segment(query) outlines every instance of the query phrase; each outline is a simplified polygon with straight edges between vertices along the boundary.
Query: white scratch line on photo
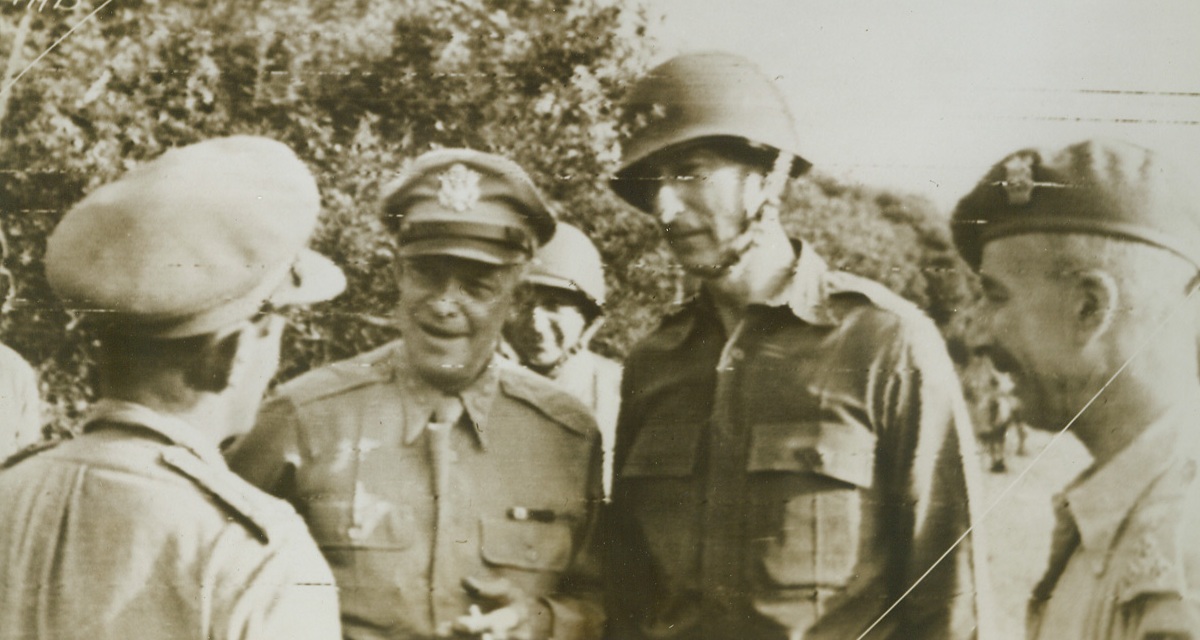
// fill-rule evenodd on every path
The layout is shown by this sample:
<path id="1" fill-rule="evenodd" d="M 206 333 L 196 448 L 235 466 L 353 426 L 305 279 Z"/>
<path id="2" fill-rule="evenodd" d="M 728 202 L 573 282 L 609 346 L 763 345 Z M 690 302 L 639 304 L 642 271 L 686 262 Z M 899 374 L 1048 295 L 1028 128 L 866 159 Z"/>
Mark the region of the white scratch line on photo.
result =
<path id="1" fill-rule="evenodd" d="M 16 83 L 39 62 L 55 48 L 80 27 L 86 23 L 102 10 L 110 4 L 114 0 L 107 0 L 91 12 L 81 21 L 72 27 L 32 61 L 5 86 L 0 91 L 0 95 L 7 94 Z"/>

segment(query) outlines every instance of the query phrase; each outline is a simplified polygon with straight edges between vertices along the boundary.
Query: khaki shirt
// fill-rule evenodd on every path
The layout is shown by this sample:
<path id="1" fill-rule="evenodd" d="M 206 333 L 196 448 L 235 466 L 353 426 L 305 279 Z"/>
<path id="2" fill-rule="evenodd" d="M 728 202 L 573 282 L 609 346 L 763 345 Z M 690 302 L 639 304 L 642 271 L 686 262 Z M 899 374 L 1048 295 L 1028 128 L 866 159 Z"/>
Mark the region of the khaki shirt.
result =
<path id="1" fill-rule="evenodd" d="M 83 435 L 15 462 L 0 474 L 0 640 L 141 638 L 252 639 L 301 638 L 338 639 L 337 594 L 329 570 L 300 519 L 288 505 L 263 494 L 229 472 L 216 449 L 190 425 L 131 403 L 101 401 L 96 405 Z"/>
<path id="2" fill-rule="evenodd" d="M 536 636 L 562 638 L 595 637 L 600 623 L 595 556 L 585 553 L 600 500 L 600 454 L 598 432 L 587 408 L 545 379 L 497 357 L 483 375 L 457 396 L 464 414 L 448 431 L 431 426 L 431 417 L 446 397 L 411 375 L 404 363 L 403 344 L 398 341 L 361 356 L 310 372 L 282 386 L 261 412 L 258 424 L 229 454 L 232 467 L 256 485 L 292 502 L 305 518 L 332 567 L 340 589 L 343 623 L 348 639 L 428 638 L 448 633 L 455 619 L 477 604 L 462 586 L 463 578 L 505 578 L 538 603 L 532 614 Z"/>
<path id="3" fill-rule="evenodd" d="M 610 633 L 613 638 L 857 638 L 878 621 L 868 638 L 964 638 L 973 635 L 977 624 L 989 632 L 985 561 L 977 535 L 968 535 L 980 495 L 971 431 L 957 378 L 936 328 L 917 309 L 874 282 L 830 270 L 810 248 L 802 248 L 791 286 L 774 304 L 750 306 L 732 336 L 727 335 L 710 300 L 704 294 L 670 318 L 626 360 L 615 460 L 617 474 L 606 532 Z"/>
<path id="4" fill-rule="evenodd" d="M 41 430 L 40 402 L 37 377 L 31 366 L 19 355 L 7 346 L 0 344 L 0 460 L 4 459 L 26 446 L 41 441 Z"/>
<path id="5" fill-rule="evenodd" d="M 1173 409 L 1102 467 L 1087 470 L 1055 500 L 1058 519 L 1048 572 L 1030 602 L 1029 639 L 1084 638 L 1094 640 L 1181 640 L 1200 637 L 1200 482 L 1196 478 L 1200 454 L 1196 426 L 1200 402 Z"/>
<path id="6" fill-rule="evenodd" d="M 584 349 L 562 364 L 553 381 L 591 409 L 600 430 L 604 455 L 603 478 L 605 496 L 610 495 L 612 479 L 612 452 L 615 439 L 615 430 L 619 412 L 622 369 L 619 363 Z"/>

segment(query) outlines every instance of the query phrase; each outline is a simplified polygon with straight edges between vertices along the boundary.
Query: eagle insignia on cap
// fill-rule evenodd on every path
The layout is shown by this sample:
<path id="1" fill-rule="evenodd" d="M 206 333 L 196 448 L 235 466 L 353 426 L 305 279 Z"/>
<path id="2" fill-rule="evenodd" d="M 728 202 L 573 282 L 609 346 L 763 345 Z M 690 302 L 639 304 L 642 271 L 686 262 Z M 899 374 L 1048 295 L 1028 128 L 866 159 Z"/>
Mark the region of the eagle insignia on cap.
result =
<path id="1" fill-rule="evenodd" d="M 1005 189 L 1010 205 L 1024 205 L 1030 202 L 1033 189 L 1037 184 L 1033 179 L 1033 157 L 1026 155 L 1019 155 L 1011 158 L 1003 164 L 1006 172 L 1005 179 L 998 184 Z"/>
<path id="2" fill-rule="evenodd" d="M 460 163 L 456 163 L 447 170 L 438 176 L 440 187 L 438 194 L 438 202 L 443 206 L 460 213 L 473 209 L 482 197 L 482 193 L 480 188 L 481 174 Z"/>

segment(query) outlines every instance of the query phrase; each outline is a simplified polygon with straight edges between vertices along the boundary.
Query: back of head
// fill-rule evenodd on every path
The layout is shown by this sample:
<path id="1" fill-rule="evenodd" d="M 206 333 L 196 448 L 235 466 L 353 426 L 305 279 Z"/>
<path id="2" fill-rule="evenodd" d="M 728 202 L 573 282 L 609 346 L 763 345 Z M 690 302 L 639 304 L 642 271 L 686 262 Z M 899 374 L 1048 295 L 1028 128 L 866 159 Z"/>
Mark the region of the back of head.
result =
<path id="1" fill-rule="evenodd" d="M 612 190 L 631 204 L 645 211 L 646 189 L 639 178 L 645 174 L 645 165 L 654 163 L 654 156 L 679 145 L 707 140 L 740 146 L 754 156 L 764 155 L 767 168 L 777 152 L 785 152 L 793 156 L 791 175 L 801 175 L 811 166 L 802 156 L 793 118 L 778 87 L 753 63 L 739 56 L 720 52 L 705 52 L 680 55 L 651 70 L 635 84 L 625 102 L 624 120 L 630 132 L 622 147 L 621 167 L 611 182 Z"/>
<path id="2" fill-rule="evenodd" d="M 265 138 L 238 136 L 210 140 L 174 149 L 93 191 L 66 214 L 48 239 L 45 263 L 49 284 L 69 308 L 89 313 L 95 321 L 126 333 L 156 338 L 182 338 L 212 332 L 254 315 L 267 300 L 276 305 L 311 302 L 332 298 L 346 286 L 341 271 L 327 259 L 304 248 L 316 225 L 321 200 L 311 173 L 287 146 Z"/>
<path id="3" fill-rule="evenodd" d="M 49 284 L 69 308 L 83 313 L 97 328 L 104 342 L 103 368 L 122 382 L 173 366 L 186 371 L 208 356 L 212 336 L 254 317 L 262 308 L 320 301 L 334 297 L 346 286 L 343 274 L 328 259 L 304 248 L 316 225 L 320 202 L 315 181 L 305 165 L 283 144 L 260 137 L 238 136 L 214 139 L 174 149 L 93 191 L 66 214 L 48 240 L 45 262 Z"/>

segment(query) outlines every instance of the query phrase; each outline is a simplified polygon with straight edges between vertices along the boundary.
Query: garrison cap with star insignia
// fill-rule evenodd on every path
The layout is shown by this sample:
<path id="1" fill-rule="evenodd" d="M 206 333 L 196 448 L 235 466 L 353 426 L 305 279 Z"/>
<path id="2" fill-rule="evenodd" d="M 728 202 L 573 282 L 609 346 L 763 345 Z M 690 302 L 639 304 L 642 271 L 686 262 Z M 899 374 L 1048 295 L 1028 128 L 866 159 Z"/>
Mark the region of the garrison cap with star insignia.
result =
<path id="1" fill-rule="evenodd" d="M 514 264 L 526 261 L 553 236 L 556 223 L 550 208 L 528 175 L 519 165 L 501 156 L 468 149 L 444 149 L 423 154 L 412 162 L 397 181 L 384 189 L 382 208 L 385 223 L 396 235 L 399 245 L 399 256 L 446 255 L 492 264 Z"/>
<path id="2" fill-rule="evenodd" d="M 1009 155 L 996 164 L 956 206 L 951 223 L 954 244 L 971 268 L 979 269 L 984 245 L 995 238 L 1028 233 L 1065 233 L 1105 235 L 1154 245 L 1174 252 L 1200 267 L 1200 199 L 1188 194 L 1189 183 L 1157 153 L 1139 146 L 1115 140 L 1088 140 L 1057 150 L 1025 149 Z"/>

